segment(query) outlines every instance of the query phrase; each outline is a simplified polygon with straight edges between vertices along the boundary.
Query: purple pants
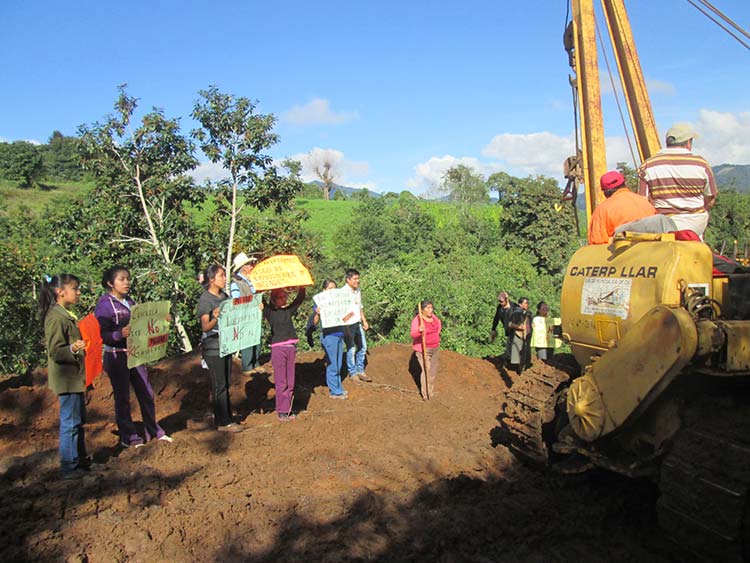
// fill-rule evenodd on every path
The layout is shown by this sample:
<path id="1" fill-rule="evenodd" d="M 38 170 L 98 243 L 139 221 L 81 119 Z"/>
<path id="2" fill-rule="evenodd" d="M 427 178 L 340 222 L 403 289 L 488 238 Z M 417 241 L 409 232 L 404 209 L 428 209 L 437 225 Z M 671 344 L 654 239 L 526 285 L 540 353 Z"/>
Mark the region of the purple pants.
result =
<path id="1" fill-rule="evenodd" d="M 295 382 L 295 367 L 296 345 L 271 346 L 271 358 L 274 375 L 276 402 L 276 410 L 278 414 L 285 414 L 291 412 L 292 398 Z"/>
<path id="2" fill-rule="evenodd" d="M 139 366 L 131 369 L 127 369 L 127 356 L 125 352 L 105 352 L 103 366 L 109 377 L 113 389 L 115 405 L 115 416 L 121 441 L 126 444 L 135 444 L 143 441 L 137 432 L 131 416 L 130 393 L 130 386 L 132 385 L 139 405 L 145 429 L 145 441 L 163 436 L 165 432 L 158 424 L 156 420 L 154 394 L 148 378 L 148 374 L 145 366 Z"/>

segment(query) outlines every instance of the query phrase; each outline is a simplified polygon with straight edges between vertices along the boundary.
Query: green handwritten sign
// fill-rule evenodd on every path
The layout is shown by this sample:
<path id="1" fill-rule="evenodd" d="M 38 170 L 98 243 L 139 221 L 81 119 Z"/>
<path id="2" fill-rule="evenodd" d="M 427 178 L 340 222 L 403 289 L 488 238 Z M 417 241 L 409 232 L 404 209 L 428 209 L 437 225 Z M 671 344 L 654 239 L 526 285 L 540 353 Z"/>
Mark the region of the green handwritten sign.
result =
<path id="1" fill-rule="evenodd" d="M 220 307 L 220 314 L 218 319 L 220 356 L 225 356 L 260 343 L 262 314 L 260 307 L 261 299 L 257 296 L 249 296 L 223 301 Z"/>
<path id="2" fill-rule="evenodd" d="M 170 301 L 158 301 L 139 304 L 132 307 L 130 324 L 131 330 L 130 335 L 127 339 L 127 365 L 129 369 L 146 363 L 155 361 L 162 358 L 166 355 L 170 329 L 170 324 L 168 320 L 170 305 Z"/>

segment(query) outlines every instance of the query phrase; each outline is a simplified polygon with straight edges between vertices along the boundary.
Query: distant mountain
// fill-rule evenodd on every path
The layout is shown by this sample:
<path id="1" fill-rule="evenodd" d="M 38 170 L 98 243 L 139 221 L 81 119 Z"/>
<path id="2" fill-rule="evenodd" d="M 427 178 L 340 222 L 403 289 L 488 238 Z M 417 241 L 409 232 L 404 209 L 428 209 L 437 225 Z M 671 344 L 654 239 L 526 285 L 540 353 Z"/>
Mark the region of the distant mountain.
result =
<path id="1" fill-rule="evenodd" d="M 331 196 L 332 198 L 335 191 L 339 190 L 345 194 L 348 199 L 353 193 L 365 191 L 364 189 L 358 188 L 354 188 L 346 186 L 339 185 L 334 183 L 332 192 Z M 382 194 L 375 192 L 371 190 L 367 190 L 372 197 L 377 198 L 381 197 Z M 321 181 L 315 180 L 310 183 L 317 185 L 322 188 L 323 184 Z"/>
<path id="2" fill-rule="evenodd" d="M 719 187 L 735 189 L 737 192 L 746 193 L 750 193 L 750 165 L 742 165 L 722 164 L 712 168 Z"/>

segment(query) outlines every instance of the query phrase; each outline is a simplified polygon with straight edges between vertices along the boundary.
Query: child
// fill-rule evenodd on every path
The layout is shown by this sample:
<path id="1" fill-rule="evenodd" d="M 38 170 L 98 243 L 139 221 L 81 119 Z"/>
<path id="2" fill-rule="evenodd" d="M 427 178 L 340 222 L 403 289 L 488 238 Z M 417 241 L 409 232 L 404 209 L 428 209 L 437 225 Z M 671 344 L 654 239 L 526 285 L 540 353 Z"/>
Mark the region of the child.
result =
<path id="1" fill-rule="evenodd" d="M 295 367 L 296 345 L 299 340 L 292 319 L 305 297 L 305 288 L 300 288 L 294 301 L 287 307 L 287 289 L 276 289 L 271 292 L 270 303 L 264 306 L 263 313 L 271 328 L 271 356 L 276 394 L 276 410 L 280 421 L 285 422 L 297 417 L 291 412 L 292 404 L 292 398 L 295 381 Z"/>
<path id="2" fill-rule="evenodd" d="M 86 344 L 82 338 L 76 322 L 78 318 L 68 309 L 78 302 L 80 297 L 79 279 L 67 273 L 51 277 L 46 277 L 41 288 L 38 307 L 41 321 L 43 319 L 48 363 L 48 383 L 51 390 L 59 396 L 60 410 L 59 449 L 62 479 L 74 479 L 83 476 L 90 467 L 90 461 L 86 455 L 84 430 L 85 416 L 84 392 L 85 388 L 85 374 L 84 351 Z"/>
<path id="3" fill-rule="evenodd" d="M 101 335 L 104 345 L 104 369 L 109 376 L 113 391 L 115 404 L 115 414 L 121 446 L 125 448 L 132 446 L 138 447 L 153 438 L 168 442 L 173 441 L 157 423 L 155 411 L 154 395 L 145 366 L 139 366 L 131 369 L 127 368 L 127 345 L 126 340 L 130 335 L 130 309 L 136 303 L 128 296 L 131 285 L 131 278 L 128 269 L 123 266 L 118 265 L 105 270 L 102 279 L 102 285 L 107 292 L 98 301 L 94 313 L 99 323 Z M 131 384 L 138 400 L 145 429 L 145 442 L 137 433 L 131 416 L 130 391 Z"/>
<path id="4" fill-rule="evenodd" d="M 442 325 L 441 321 L 434 313 L 434 304 L 428 300 L 423 300 L 420 305 L 422 314 L 414 317 L 411 324 L 410 333 L 413 340 L 413 349 L 419 363 L 421 372 L 420 383 L 420 392 L 424 400 L 429 400 L 436 395 L 434 391 L 438 362 L 438 355 Z M 428 371 L 423 363 L 426 355 L 429 366 Z M 426 352 L 423 353 L 423 335 Z"/>
<path id="5" fill-rule="evenodd" d="M 226 273 L 224 268 L 219 265 L 213 264 L 206 269 L 203 282 L 205 289 L 198 301 L 197 310 L 200 320 L 202 331 L 202 356 L 208 370 L 211 382 L 215 423 L 219 431 L 232 432 L 243 432 L 243 427 L 233 422 L 229 392 L 231 376 L 231 354 L 224 357 L 219 357 L 219 337 L 218 322 L 221 302 L 229 298 L 224 291 L 226 283 Z"/>

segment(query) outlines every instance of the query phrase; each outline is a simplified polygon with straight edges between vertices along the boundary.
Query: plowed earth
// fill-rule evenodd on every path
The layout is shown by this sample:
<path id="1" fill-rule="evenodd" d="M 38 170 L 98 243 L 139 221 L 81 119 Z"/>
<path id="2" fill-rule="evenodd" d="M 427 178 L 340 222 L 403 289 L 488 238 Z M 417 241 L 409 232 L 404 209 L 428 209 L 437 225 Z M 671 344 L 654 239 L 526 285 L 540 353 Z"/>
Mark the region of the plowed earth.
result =
<path id="1" fill-rule="evenodd" d="M 195 354 L 171 359 L 149 369 L 161 424 L 174 438 L 174 443 L 152 442 L 143 448 L 120 450 L 115 432 L 111 387 L 106 376 L 97 379 L 88 404 L 87 442 L 89 451 L 105 469 L 75 481 L 60 481 L 57 468 L 58 399 L 44 386 L 44 374 L 36 374 L 33 386 L 22 386 L 12 377 L 0 385 L 0 561 L 345 561 L 669 561 L 671 550 L 656 529 L 654 503 L 657 494 L 652 484 L 596 473 L 571 478 L 545 474 L 522 465 L 496 439 L 504 397 L 515 378 L 491 362 L 441 351 L 436 399 L 423 403 L 409 369 L 411 348 L 402 344 L 371 348 L 367 371 L 374 383 L 344 382 L 350 394 L 347 401 L 330 400 L 325 386 L 322 353 L 307 352 L 298 356 L 294 409 L 300 413 L 296 421 L 279 423 L 274 412 L 273 386 L 263 372 L 244 377 L 236 366 L 231 399 L 246 431 L 231 435 L 200 427 L 208 407 L 208 379 Z M 133 400 L 134 420 L 140 417 Z M 533 369 L 550 369 L 537 363 Z"/>

